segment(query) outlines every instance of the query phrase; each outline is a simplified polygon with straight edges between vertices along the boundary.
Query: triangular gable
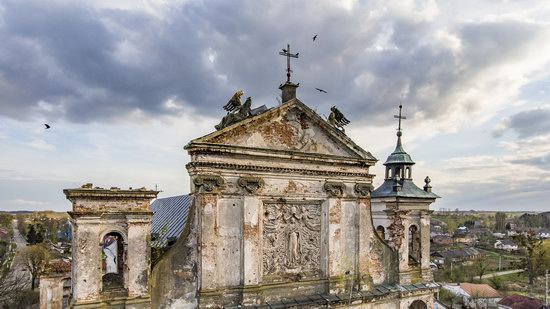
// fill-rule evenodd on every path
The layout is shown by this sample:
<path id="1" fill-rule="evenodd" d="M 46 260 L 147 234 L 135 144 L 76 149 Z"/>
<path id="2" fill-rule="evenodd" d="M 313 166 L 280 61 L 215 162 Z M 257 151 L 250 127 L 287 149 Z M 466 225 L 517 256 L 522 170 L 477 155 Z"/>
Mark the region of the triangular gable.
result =
<path id="1" fill-rule="evenodd" d="M 283 104 L 256 116 L 248 118 L 223 129 L 191 141 L 189 146 L 195 144 L 215 144 L 251 148 L 287 151 L 361 159 L 372 161 L 377 161 L 371 154 L 357 145 L 343 133 L 329 124 L 316 113 L 297 99 L 292 99 Z"/>

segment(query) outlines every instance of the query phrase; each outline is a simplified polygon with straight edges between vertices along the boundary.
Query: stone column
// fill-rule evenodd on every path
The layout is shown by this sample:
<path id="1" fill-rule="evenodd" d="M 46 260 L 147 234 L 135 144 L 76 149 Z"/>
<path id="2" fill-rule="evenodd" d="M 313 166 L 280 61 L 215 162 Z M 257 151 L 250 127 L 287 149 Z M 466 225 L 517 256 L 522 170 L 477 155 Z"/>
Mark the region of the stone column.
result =
<path id="1" fill-rule="evenodd" d="M 408 249 L 408 232 L 407 228 L 409 224 L 409 220 L 407 216 L 409 211 L 401 210 L 386 210 L 390 219 L 391 217 L 391 223 L 388 227 L 389 244 L 397 251 L 398 257 L 399 279 L 400 284 L 411 284 L 411 277 L 409 273 L 409 269 L 408 258 L 409 254 Z"/>
<path id="2" fill-rule="evenodd" d="M 421 210 L 420 213 L 420 226 L 421 248 L 421 266 L 422 278 L 424 282 L 429 282 L 433 281 L 433 275 L 430 266 L 430 219 L 432 211 Z"/>
<path id="3" fill-rule="evenodd" d="M 260 216 L 261 202 L 257 196 L 244 196 L 244 210 L 243 214 L 244 218 L 243 223 L 243 257 L 244 261 L 243 270 L 243 276 L 244 286 L 252 286 L 260 284 L 262 276 L 261 269 L 262 257 L 260 256 L 261 248 L 262 235 L 260 235 L 260 221 L 263 218 Z M 243 303 L 250 304 L 259 304 L 259 296 L 255 293 L 245 293 L 243 296 Z"/>
<path id="4" fill-rule="evenodd" d="M 73 241 L 72 280 L 73 300 L 77 302 L 81 302 L 98 299 L 101 289 L 102 284 L 101 251 L 100 241 L 99 237 L 101 220 L 100 217 L 73 218 Z"/>
<path id="5" fill-rule="evenodd" d="M 339 198 L 329 198 L 326 203 L 328 204 L 328 217 L 329 225 L 328 229 L 329 233 L 328 242 L 328 276 L 330 281 L 330 285 L 329 287 L 330 293 L 343 293 L 345 290 L 346 278 L 344 278 L 345 268 L 342 264 L 343 239 L 341 238 L 343 233 L 341 220 L 343 215 L 342 204 L 342 200 Z"/>
<path id="6" fill-rule="evenodd" d="M 197 205 L 199 209 L 200 231 L 199 242 L 200 261 L 200 276 L 201 290 L 208 289 L 215 289 L 217 286 L 216 281 L 217 283 L 217 237 L 216 233 L 217 209 L 217 197 L 211 194 L 204 194 L 196 197 Z"/>
<path id="7" fill-rule="evenodd" d="M 149 280 L 151 267 L 150 262 L 151 250 L 150 243 L 151 215 L 127 215 L 128 229 L 128 242 L 126 247 L 127 253 L 127 259 L 126 263 L 128 270 L 128 295 L 131 297 L 137 297 L 150 298 L 150 287 Z"/>
<path id="8" fill-rule="evenodd" d="M 373 233 L 374 230 L 372 226 L 371 216 L 370 199 L 366 197 L 358 199 L 359 216 L 359 237 L 358 260 L 359 283 L 362 290 L 371 290 L 374 278 L 372 278 L 370 266 L 373 264 L 371 258 L 373 249 L 375 249 L 373 242 L 375 236 Z"/>

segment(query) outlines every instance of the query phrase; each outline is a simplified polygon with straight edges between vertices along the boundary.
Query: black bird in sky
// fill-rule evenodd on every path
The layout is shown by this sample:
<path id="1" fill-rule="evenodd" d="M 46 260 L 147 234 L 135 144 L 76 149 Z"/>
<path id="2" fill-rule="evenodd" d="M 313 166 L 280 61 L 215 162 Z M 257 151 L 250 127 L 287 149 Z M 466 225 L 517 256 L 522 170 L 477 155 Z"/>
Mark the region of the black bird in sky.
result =
<path id="1" fill-rule="evenodd" d="M 320 92 L 325 93 L 326 93 L 328 92 L 324 90 L 319 88 L 314 88 Z"/>
<path id="2" fill-rule="evenodd" d="M 46 129 L 50 129 L 51 126 L 47 124 L 44 124 L 45 128 Z"/>
<path id="3" fill-rule="evenodd" d="M 315 34 L 313 38 L 313 41 L 315 41 L 317 37 L 317 34 Z"/>

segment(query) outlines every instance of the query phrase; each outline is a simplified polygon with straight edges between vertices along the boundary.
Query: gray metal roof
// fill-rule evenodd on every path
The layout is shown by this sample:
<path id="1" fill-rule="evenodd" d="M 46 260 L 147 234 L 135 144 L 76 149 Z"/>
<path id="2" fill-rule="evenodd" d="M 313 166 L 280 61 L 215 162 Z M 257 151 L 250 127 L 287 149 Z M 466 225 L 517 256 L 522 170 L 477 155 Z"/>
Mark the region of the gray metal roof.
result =
<path id="1" fill-rule="evenodd" d="M 187 221 L 191 201 L 191 197 L 188 195 L 172 196 L 155 200 L 151 206 L 153 213 L 151 233 L 158 235 L 156 240 L 152 241 L 152 247 L 162 247 L 166 246 L 170 237 L 174 237 L 179 238 Z"/>
<path id="2" fill-rule="evenodd" d="M 395 192 L 393 184 L 395 182 L 391 179 L 386 179 L 382 185 L 372 192 L 372 198 L 381 197 L 401 197 L 424 198 L 428 198 L 432 199 L 435 198 L 439 198 L 439 196 L 431 192 L 427 192 L 420 188 L 415 185 L 412 180 L 408 179 L 402 179 L 400 182 L 401 186 L 401 190 Z"/>

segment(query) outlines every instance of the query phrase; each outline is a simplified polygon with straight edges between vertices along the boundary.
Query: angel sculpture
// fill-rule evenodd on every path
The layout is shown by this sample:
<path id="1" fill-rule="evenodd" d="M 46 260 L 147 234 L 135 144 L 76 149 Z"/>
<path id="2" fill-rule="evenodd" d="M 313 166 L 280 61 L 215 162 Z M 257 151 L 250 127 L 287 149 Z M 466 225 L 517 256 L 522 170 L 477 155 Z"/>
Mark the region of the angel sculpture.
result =
<path id="1" fill-rule="evenodd" d="M 328 122 L 333 126 L 340 129 L 343 132 L 345 132 L 344 126 L 350 123 L 350 122 L 334 105 L 331 109 L 331 113 L 328 118 Z"/>
<path id="2" fill-rule="evenodd" d="M 228 112 L 223 118 L 219 124 L 214 127 L 218 130 L 220 130 L 226 127 L 242 120 L 250 116 L 251 106 L 251 97 L 247 98 L 244 104 L 242 103 L 240 98 L 245 93 L 241 90 L 238 90 L 232 97 L 224 107 L 222 108 Z"/>

